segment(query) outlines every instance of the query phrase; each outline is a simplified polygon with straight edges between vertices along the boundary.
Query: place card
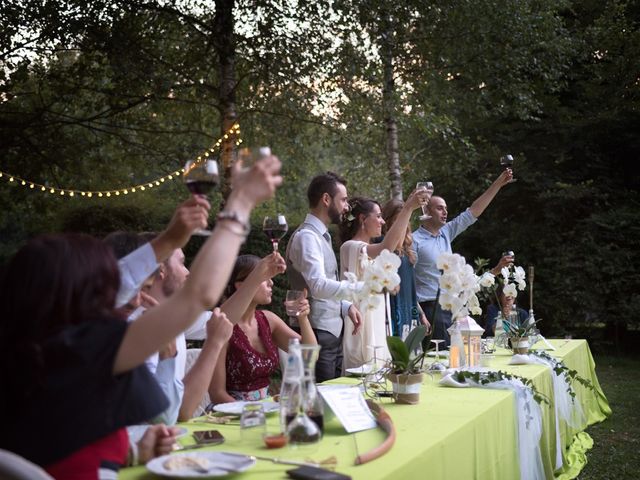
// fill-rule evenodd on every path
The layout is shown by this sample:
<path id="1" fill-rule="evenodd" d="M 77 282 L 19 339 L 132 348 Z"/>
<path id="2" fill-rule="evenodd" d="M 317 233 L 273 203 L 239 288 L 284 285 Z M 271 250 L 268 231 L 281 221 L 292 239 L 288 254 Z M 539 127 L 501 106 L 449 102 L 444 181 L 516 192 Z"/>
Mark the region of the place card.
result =
<path id="1" fill-rule="evenodd" d="M 366 403 L 359 386 L 327 385 L 322 385 L 317 387 L 325 402 L 331 409 L 348 433 L 351 433 L 365 430 L 375 428 L 377 424 L 374 417 Z"/>

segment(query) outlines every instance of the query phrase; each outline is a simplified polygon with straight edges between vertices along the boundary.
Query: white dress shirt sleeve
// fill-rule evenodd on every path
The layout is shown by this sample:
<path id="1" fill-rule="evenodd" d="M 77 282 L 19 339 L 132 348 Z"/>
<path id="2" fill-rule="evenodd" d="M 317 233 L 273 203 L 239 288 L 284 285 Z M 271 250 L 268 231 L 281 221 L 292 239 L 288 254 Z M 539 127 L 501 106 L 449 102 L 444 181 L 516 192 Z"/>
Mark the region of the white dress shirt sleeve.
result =
<path id="1" fill-rule="evenodd" d="M 177 378 L 176 365 L 176 357 L 162 360 L 158 362 L 155 377 L 159 385 L 169 401 L 169 407 L 154 419 L 152 423 L 163 423 L 167 425 L 174 425 L 177 421 L 184 391 L 184 386 L 183 381 Z"/>
<path id="2" fill-rule="evenodd" d="M 120 287 L 116 299 L 116 308 L 120 307 L 126 304 L 138 291 L 143 283 L 158 267 L 154 251 L 149 242 L 117 261 L 120 272 Z"/>
<path id="3" fill-rule="evenodd" d="M 310 296 L 321 299 L 330 299 L 334 298 L 338 300 L 348 298 L 353 286 L 347 281 L 336 281 L 334 272 L 325 272 L 324 265 L 324 259 L 322 251 L 322 247 L 319 242 L 323 240 L 317 236 L 314 232 L 306 230 L 299 230 L 292 241 L 289 256 L 293 266 L 303 277 L 310 290 Z"/>

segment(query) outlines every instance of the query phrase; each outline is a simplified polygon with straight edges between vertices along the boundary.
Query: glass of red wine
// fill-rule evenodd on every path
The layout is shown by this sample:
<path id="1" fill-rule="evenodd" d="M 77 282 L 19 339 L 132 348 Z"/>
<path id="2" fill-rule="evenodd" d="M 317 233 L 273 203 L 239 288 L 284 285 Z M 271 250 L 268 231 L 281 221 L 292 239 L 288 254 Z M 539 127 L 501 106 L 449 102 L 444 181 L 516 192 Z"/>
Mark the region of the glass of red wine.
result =
<path id="1" fill-rule="evenodd" d="M 504 168 L 502 169 L 506 169 L 508 168 L 513 169 L 514 157 L 510 154 L 509 154 L 502 156 L 500 159 L 500 165 Z M 510 181 L 510 183 L 517 181 L 514 177 Z"/>
<path id="2" fill-rule="evenodd" d="M 266 216 L 263 221 L 263 231 L 268 238 L 272 243 L 274 252 L 278 252 L 278 243 L 288 231 L 288 225 L 285 217 L 282 213 L 275 216 Z"/>
<path id="3" fill-rule="evenodd" d="M 183 176 L 184 183 L 193 195 L 205 196 L 219 184 L 218 163 L 213 159 L 206 159 L 198 161 L 188 161 L 185 166 Z M 195 235 L 209 236 L 212 232 L 206 229 L 199 229 L 194 232 Z"/>

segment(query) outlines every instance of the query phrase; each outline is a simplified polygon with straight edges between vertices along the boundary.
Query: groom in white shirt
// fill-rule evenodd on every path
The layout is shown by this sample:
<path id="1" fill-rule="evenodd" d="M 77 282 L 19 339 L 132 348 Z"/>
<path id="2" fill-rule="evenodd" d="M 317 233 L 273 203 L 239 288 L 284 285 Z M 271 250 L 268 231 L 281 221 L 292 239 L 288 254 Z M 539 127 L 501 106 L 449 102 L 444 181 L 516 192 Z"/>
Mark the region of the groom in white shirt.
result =
<path id="1" fill-rule="evenodd" d="M 362 321 L 360 313 L 356 307 L 349 302 L 339 300 L 346 297 L 349 290 L 349 282 L 339 280 L 339 269 L 327 227 L 331 224 L 339 224 L 343 214 L 349 212 L 346 181 L 334 173 L 328 172 L 313 178 L 308 188 L 309 212 L 303 222 L 292 235 L 286 248 L 287 274 L 292 289 L 299 290 L 306 288 L 310 295 L 311 311 L 310 320 L 318 341 L 322 347 L 316 366 L 316 381 L 320 382 L 341 376 L 343 359 L 342 350 L 342 340 L 344 320 L 347 316 L 353 322 L 356 333 Z"/>

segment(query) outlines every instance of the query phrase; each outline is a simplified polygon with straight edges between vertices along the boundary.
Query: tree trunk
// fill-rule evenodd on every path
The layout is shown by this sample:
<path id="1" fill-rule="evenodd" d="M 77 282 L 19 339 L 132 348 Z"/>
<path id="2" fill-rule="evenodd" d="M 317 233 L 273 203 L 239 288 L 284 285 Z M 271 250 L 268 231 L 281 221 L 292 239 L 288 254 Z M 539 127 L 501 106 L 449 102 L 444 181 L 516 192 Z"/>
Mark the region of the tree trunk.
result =
<path id="1" fill-rule="evenodd" d="M 385 15 L 381 49 L 383 65 L 383 110 L 386 138 L 386 147 L 387 161 L 389 170 L 390 192 L 392 198 L 401 200 L 403 196 L 401 179 L 396 115 L 394 75 L 393 36 L 393 23 L 389 15 Z"/>
<path id="2" fill-rule="evenodd" d="M 215 36 L 213 43 L 218 57 L 219 77 L 219 100 L 222 120 L 221 127 L 221 135 L 226 134 L 236 122 L 237 116 L 236 112 L 235 91 L 236 84 L 234 22 L 233 13 L 235 0 L 216 0 L 213 35 Z M 230 185 L 229 179 L 231 167 L 235 159 L 235 139 L 230 137 L 222 141 L 220 157 L 221 165 L 224 170 L 224 180 L 222 184 L 223 199 L 228 196 Z"/>

